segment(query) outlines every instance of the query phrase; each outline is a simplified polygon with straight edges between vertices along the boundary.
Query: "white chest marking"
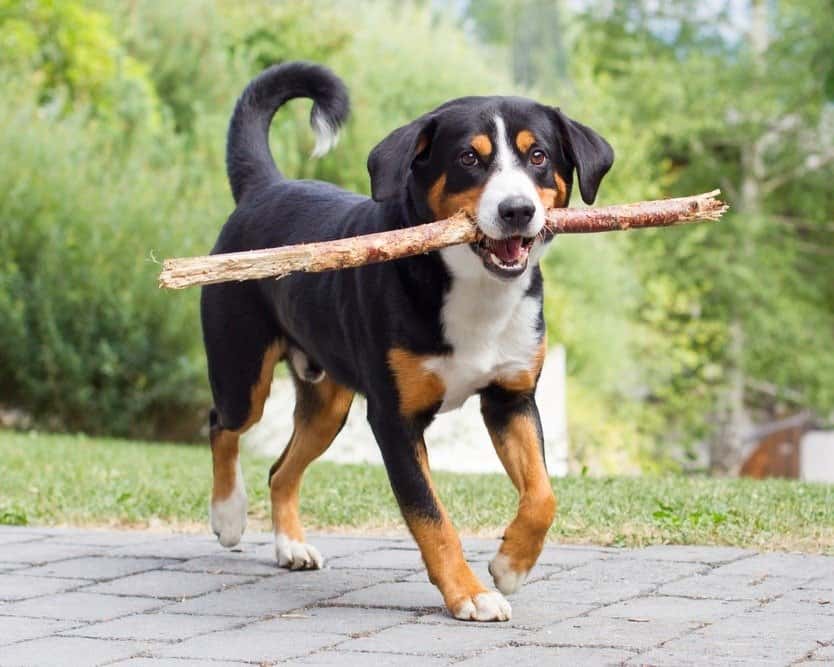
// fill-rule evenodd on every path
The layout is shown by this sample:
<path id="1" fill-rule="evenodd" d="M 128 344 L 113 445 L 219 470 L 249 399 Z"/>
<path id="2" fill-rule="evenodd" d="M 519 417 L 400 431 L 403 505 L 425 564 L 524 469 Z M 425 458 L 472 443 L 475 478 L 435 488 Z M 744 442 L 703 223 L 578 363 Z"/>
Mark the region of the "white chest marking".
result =
<path id="1" fill-rule="evenodd" d="M 440 412 L 458 408 L 468 397 L 500 376 L 509 376 L 530 369 L 539 346 L 540 335 L 537 330 L 540 308 L 539 298 L 524 295 L 530 283 L 530 269 L 523 275 L 510 282 L 503 282 L 490 275 L 484 270 L 479 258 L 466 246 L 456 246 L 441 251 L 454 276 L 452 288 L 446 297 L 442 311 L 442 320 L 445 338 L 453 348 L 452 354 L 432 358 L 424 362 L 426 368 L 440 376 L 444 383 L 446 390 Z"/>

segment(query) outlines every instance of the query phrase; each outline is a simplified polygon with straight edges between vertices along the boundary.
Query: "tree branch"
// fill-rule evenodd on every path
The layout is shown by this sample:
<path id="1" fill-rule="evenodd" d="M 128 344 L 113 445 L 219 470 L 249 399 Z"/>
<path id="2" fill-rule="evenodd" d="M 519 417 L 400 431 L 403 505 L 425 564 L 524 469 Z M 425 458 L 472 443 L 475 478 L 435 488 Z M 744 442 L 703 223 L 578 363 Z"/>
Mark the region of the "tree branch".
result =
<path id="1" fill-rule="evenodd" d="M 178 289 L 190 286 L 273 277 L 279 278 L 293 272 L 320 272 L 354 267 L 426 253 L 454 245 L 478 242 L 482 237 L 476 224 L 462 212 L 448 219 L 398 230 L 335 240 L 208 256 L 165 260 L 159 279 L 159 287 Z M 716 198 L 720 191 L 716 190 L 697 196 L 587 209 L 551 209 L 546 212 L 546 225 L 542 232 L 555 234 L 601 232 L 634 228 L 671 226 L 704 220 L 717 220 L 727 209 L 726 204 Z"/>

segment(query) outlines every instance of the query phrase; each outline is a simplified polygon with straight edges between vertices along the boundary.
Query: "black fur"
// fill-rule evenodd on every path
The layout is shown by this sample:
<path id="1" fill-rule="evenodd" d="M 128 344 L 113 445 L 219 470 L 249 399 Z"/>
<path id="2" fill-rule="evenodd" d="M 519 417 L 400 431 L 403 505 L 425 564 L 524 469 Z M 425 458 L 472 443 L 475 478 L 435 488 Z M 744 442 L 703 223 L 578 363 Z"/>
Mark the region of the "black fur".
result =
<path id="1" fill-rule="evenodd" d="M 534 131 L 551 158 L 546 168 L 530 168 L 531 179 L 552 186 L 554 171 L 571 187 L 573 170 L 577 170 L 583 199 L 591 201 L 614 155 L 601 137 L 555 110 L 525 99 L 510 97 L 470 97 L 452 101 L 388 135 L 371 153 L 368 161 L 373 199 L 350 193 L 324 182 L 286 180 L 275 167 L 268 146 L 268 125 L 277 108 L 292 97 L 312 97 L 314 111 L 335 129 L 344 121 L 348 110 L 347 92 L 338 78 L 321 66 L 293 62 L 268 69 L 250 83 L 239 100 L 229 127 L 227 164 L 232 191 L 238 206 L 222 229 L 213 254 L 348 237 L 406 227 L 433 219 L 427 200 L 428 187 L 444 172 L 450 192 L 461 192 L 485 183 L 489 164 L 470 170 L 460 166 L 456 156 L 500 112 L 512 137 L 524 127 Z M 453 277 L 438 252 L 421 256 L 323 274 L 297 273 L 278 280 L 210 285 L 203 288 L 201 306 L 204 337 L 218 428 L 240 429 L 249 417 L 251 389 L 258 379 L 266 348 L 279 340 L 303 350 L 314 367 L 323 369 L 334 380 L 368 397 L 368 418 L 380 446 L 394 492 L 404 511 L 436 518 L 438 511 L 419 464 L 423 431 L 440 405 L 414 417 L 400 415 L 396 385 L 386 355 L 395 346 L 419 354 L 441 355 L 452 351 L 442 331 L 441 309 Z M 496 388 L 484 387 L 485 417 L 500 427 L 502 411 L 528 410 L 533 397 L 506 397 Z M 541 272 L 535 267 L 528 293 L 542 299 Z M 543 334 L 544 322 L 540 314 L 538 325 Z"/>

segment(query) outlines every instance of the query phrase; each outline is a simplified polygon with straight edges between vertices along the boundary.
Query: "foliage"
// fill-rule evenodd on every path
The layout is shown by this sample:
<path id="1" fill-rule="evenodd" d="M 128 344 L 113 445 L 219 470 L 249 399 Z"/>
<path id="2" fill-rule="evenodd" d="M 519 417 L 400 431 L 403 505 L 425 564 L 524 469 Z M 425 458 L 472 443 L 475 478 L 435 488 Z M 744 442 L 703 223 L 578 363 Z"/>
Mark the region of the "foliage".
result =
<path id="1" fill-rule="evenodd" d="M 47 424 L 91 432 L 190 435 L 195 423 L 187 416 L 204 410 L 203 369 L 194 341 L 196 294 L 163 296 L 153 287 L 158 266 L 151 261 L 150 250 L 167 254 L 196 251 L 204 244 L 195 242 L 196 233 L 223 203 L 209 193 L 190 188 L 191 202 L 181 196 L 193 164 L 160 164 L 166 148 L 157 144 L 158 152 L 117 148 L 120 138 L 103 133 L 100 126 L 85 123 L 85 112 L 50 121 L 39 116 L 35 101 L 20 89 L 17 106 L 0 109 L 0 151 L 15 156 L 15 169 L 0 169 L 0 220 L 0 311 L 0 401 L 24 406 Z"/>
<path id="2" fill-rule="evenodd" d="M 347 81 L 354 109 L 337 150 L 320 161 L 308 159 L 314 141 L 308 126 L 309 101 L 292 102 L 274 120 L 271 141 L 280 168 L 290 177 L 321 178 L 367 194 L 366 153 L 387 133 L 453 96 L 520 92 L 554 105 L 600 131 L 615 147 L 618 160 L 601 188 L 601 204 L 724 188 L 734 213 L 719 225 L 557 240 L 545 260 L 549 341 L 568 349 L 570 431 L 574 453 L 595 472 L 667 468 L 671 458 L 705 440 L 720 438 L 733 405 L 760 419 L 809 408 L 822 418 L 834 411 L 834 357 L 829 350 L 834 328 L 834 257 L 831 253 L 834 161 L 832 15 L 825 1 L 768 3 L 660 3 L 638 0 L 560 3 L 521 0 L 464 2 L 442 10 L 437 3 L 360 1 L 349 6 L 331 0 L 134 2 L 111 0 L 0 0 L 0 84 L 10 104 L 0 111 L 0 147 L 6 156 L 0 177 L 0 402 L 22 407 L 44 426 L 100 433 L 194 437 L 208 403 L 194 293 L 160 294 L 149 257 L 206 252 L 231 204 L 224 173 L 224 132 L 236 97 L 248 78 L 270 63 L 300 58 L 326 63 Z"/>

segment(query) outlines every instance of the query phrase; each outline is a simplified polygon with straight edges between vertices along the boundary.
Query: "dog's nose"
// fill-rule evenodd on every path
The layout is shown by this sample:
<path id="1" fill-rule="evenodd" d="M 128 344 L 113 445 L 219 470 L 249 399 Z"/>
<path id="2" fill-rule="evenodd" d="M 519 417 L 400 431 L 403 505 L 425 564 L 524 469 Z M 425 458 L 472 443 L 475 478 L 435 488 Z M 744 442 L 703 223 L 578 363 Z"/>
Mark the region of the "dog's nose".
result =
<path id="1" fill-rule="evenodd" d="M 535 212 L 535 205 L 531 200 L 523 196 L 511 196 L 500 202 L 498 206 L 498 214 L 502 221 L 515 228 L 520 228 L 526 225 L 532 218 Z"/>

